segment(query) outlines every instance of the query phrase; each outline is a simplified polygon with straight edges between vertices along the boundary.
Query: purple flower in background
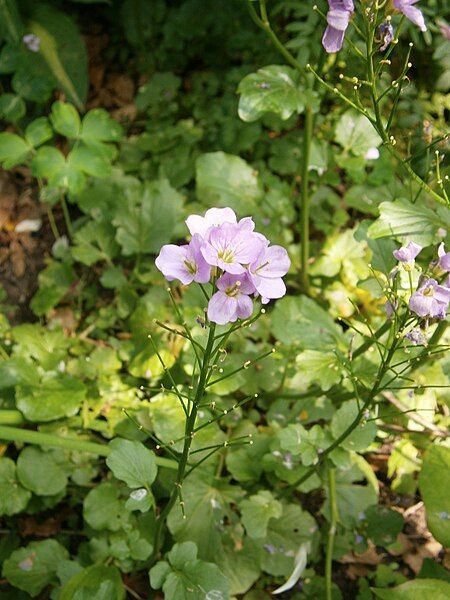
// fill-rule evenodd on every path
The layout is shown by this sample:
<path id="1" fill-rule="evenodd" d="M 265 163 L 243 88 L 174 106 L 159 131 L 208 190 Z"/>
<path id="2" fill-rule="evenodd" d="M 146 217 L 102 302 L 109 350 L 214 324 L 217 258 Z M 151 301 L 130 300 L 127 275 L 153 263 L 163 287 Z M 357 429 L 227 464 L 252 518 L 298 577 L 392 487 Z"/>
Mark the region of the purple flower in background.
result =
<path id="1" fill-rule="evenodd" d="M 22 41 L 27 48 L 31 51 L 37 53 L 35 52 L 39 52 L 40 48 L 41 41 L 39 37 L 34 34 L 27 34 L 23 36 Z"/>
<path id="2" fill-rule="evenodd" d="M 412 344 L 413 345 L 417 346 L 418 345 L 427 345 L 427 339 L 424 335 L 418 328 L 412 330 L 405 335 L 405 338 L 409 340 Z"/>
<path id="3" fill-rule="evenodd" d="M 212 208 L 207 210 L 204 217 L 197 215 L 190 215 L 186 220 L 186 224 L 192 236 L 193 234 L 199 234 L 204 238 L 210 228 L 214 226 L 219 226 L 224 223 L 237 223 L 237 216 L 231 208 Z"/>
<path id="4" fill-rule="evenodd" d="M 396 310 L 398 305 L 397 301 L 396 300 L 393 304 L 391 301 L 387 301 L 384 306 L 384 309 L 387 316 L 390 320 L 394 315 Z"/>
<path id="5" fill-rule="evenodd" d="M 427 29 L 424 18 L 422 12 L 418 8 L 414 6 L 419 0 L 394 0 L 393 3 L 394 7 L 399 11 L 404 14 L 406 18 L 419 27 L 422 32 L 426 31 Z"/>
<path id="6" fill-rule="evenodd" d="M 438 249 L 438 253 L 439 259 L 438 264 L 441 268 L 443 270 L 447 272 L 450 272 L 450 252 L 445 253 L 445 248 L 444 243 L 441 243 Z"/>
<path id="7" fill-rule="evenodd" d="M 286 288 L 282 278 L 288 272 L 290 265 L 290 260 L 286 250 L 280 246 L 268 246 L 263 249 L 257 258 L 249 267 L 249 278 L 256 290 L 261 296 L 263 305 L 271 299 L 281 298 L 286 292 Z"/>
<path id="8" fill-rule="evenodd" d="M 329 8 L 327 15 L 327 21 L 328 25 L 325 31 L 322 39 L 322 43 L 325 49 L 329 53 L 333 53 L 337 52 L 342 48 L 345 32 L 348 26 L 352 14 L 354 10 L 353 0 L 328 0 Z"/>
<path id="9" fill-rule="evenodd" d="M 186 285 L 194 281 L 198 283 L 206 283 L 210 280 L 211 268 L 204 259 L 201 252 L 201 247 L 204 240 L 196 233 L 188 245 L 179 246 L 173 245 L 166 245 L 162 247 L 160 253 L 155 262 L 157 268 L 163 273 L 167 280 L 171 281 L 177 279 Z"/>
<path id="10" fill-rule="evenodd" d="M 443 21 L 439 21 L 438 23 L 442 36 L 446 39 L 450 41 L 450 25 L 446 23 Z"/>
<path id="11" fill-rule="evenodd" d="M 243 219 L 239 224 L 224 223 L 219 227 L 211 228 L 209 235 L 209 240 L 205 242 L 202 248 L 202 253 L 207 263 L 213 266 L 217 266 L 226 272 L 234 274 L 240 274 L 246 271 L 243 265 L 247 265 L 256 260 L 265 243 L 265 238 L 259 234 L 253 233 L 254 223 L 249 217 L 248 219 Z"/>
<path id="12" fill-rule="evenodd" d="M 379 32 L 381 39 L 383 43 L 379 50 L 383 52 L 385 51 L 394 38 L 394 30 L 392 24 L 388 21 L 384 21 L 379 27 Z"/>
<path id="13" fill-rule="evenodd" d="M 450 288 L 439 284 L 435 279 L 426 278 L 412 295 L 409 301 L 409 308 L 420 317 L 428 317 L 444 319 L 450 302 Z"/>
<path id="14" fill-rule="evenodd" d="M 403 265 L 406 270 L 410 270 L 413 266 L 415 257 L 419 254 L 422 249 L 421 246 L 411 241 L 406 245 L 408 246 L 403 246 L 399 249 L 393 251 L 393 255 L 399 262 L 403 263 Z"/>
<path id="15" fill-rule="evenodd" d="M 246 273 L 239 275 L 235 275 L 226 273 L 218 279 L 216 283 L 218 290 L 211 298 L 208 304 L 207 314 L 210 321 L 222 325 L 230 322 L 234 322 L 239 318 L 244 319 L 250 317 L 253 311 L 253 303 L 249 295 L 255 292 L 255 288 L 249 279 Z"/>

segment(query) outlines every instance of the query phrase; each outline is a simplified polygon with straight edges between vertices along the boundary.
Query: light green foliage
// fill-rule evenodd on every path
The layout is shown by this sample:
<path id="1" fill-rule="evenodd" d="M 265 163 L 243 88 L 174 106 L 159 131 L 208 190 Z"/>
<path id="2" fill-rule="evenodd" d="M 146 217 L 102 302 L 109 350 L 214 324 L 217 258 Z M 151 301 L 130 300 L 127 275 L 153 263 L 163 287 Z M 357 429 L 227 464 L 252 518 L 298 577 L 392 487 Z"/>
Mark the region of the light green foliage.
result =
<path id="1" fill-rule="evenodd" d="M 371 148 L 379 146 L 382 141 L 366 117 L 351 110 L 344 113 L 337 124 L 335 134 L 335 139 L 343 148 L 346 153 L 350 151 L 357 156 L 362 156 Z"/>
<path id="2" fill-rule="evenodd" d="M 40 496 L 54 496 L 64 491 L 67 484 L 68 478 L 63 466 L 58 463 L 56 451 L 46 452 L 34 447 L 25 447 L 20 454 L 17 463 L 17 476 L 21 484 L 27 489 Z"/>
<path id="3" fill-rule="evenodd" d="M 92 598 L 92 600 L 123 600 L 125 597 L 125 592 L 119 570 L 115 567 L 103 565 L 93 565 L 78 572 L 72 577 L 68 581 L 61 590 L 60 596 L 60 600 L 77 600 L 83 598 Z"/>
<path id="4" fill-rule="evenodd" d="M 269 491 L 263 490 L 257 494 L 249 497 L 249 499 L 242 501 L 240 505 L 242 517 L 242 522 L 248 534 L 251 538 L 262 538 L 266 536 L 268 523 L 271 518 L 277 518 L 281 517 L 282 511 L 282 506 L 280 502 L 274 499 L 273 495 Z"/>
<path id="5" fill-rule="evenodd" d="M 193 542 L 185 542 L 174 546 L 167 556 L 167 561 L 160 562 L 150 570 L 150 584 L 157 589 L 162 587 L 167 600 L 203 600 L 207 597 L 223 600 L 229 600 L 229 588 L 227 580 L 216 565 L 202 561 L 197 558 L 197 548 Z"/>
<path id="6" fill-rule="evenodd" d="M 431 446 L 425 456 L 419 479 L 419 488 L 425 504 L 428 525 L 435 538 L 445 546 L 450 547 L 450 499 L 448 493 L 450 482 L 450 449 L 444 446 Z"/>
<path id="7" fill-rule="evenodd" d="M 16 466 L 12 460 L 3 456 L 0 460 L 0 515 L 12 515 L 23 511 L 26 507 L 31 496 L 31 492 L 26 489 L 17 481 Z"/>
<path id="8" fill-rule="evenodd" d="M 304 111 L 306 98 L 304 90 L 297 84 L 297 74 L 295 70 L 285 66 L 272 65 L 260 69 L 256 72 L 246 76 L 240 83 L 237 90 L 240 95 L 238 111 L 240 119 L 249 122 L 255 121 L 266 113 L 276 113 L 284 120 L 288 119 L 293 113 L 300 113 Z"/>
<path id="9" fill-rule="evenodd" d="M 449 597 L 450 591 L 450 584 L 443 581 L 428 579 L 418 579 L 418 580 L 406 582 L 397 587 L 386 590 L 374 588 L 372 590 L 376 597 L 385 600 L 445 600 Z"/>
<path id="10" fill-rule="evenodd" d="M 112 450 L 107 459 L 107 464 L 116 478 L 123 481 L 131 488 L 148 488 L 153 482 L 156 477 L 157 470 L 154 453 L 149 450 L 140 442 L 121 439 L 118 438 L 109 443 Z"/>

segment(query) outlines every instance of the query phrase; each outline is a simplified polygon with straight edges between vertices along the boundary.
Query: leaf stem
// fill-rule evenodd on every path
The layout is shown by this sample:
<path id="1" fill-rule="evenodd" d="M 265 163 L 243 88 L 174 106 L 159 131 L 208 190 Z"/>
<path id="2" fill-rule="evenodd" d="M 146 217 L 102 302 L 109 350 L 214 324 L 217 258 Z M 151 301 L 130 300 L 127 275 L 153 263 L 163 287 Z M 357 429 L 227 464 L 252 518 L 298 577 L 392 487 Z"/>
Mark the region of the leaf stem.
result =
<path id="1" fill-rule="evenodd" d="M 330 510 L 330 525 L 328 535 L 326 549 L 325 572 L 326 594 L 326 600 L 332 600 L 332 566 L 334 543 L 337 525 L 339 518 L 336 489 L 335 469 L 331 467 L 328 471 L 328 486 Z"/>

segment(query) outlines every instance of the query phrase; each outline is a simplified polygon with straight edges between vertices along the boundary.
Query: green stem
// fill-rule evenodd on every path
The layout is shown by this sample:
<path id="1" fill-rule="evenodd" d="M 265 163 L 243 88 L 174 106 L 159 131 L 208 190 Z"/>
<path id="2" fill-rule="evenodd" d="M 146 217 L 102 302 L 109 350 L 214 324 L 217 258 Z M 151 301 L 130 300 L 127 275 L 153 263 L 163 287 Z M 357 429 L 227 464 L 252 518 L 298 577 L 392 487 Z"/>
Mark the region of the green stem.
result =
<path id="1" fill-rule="evenodd" d="M 0 410 L 0 425 L 20 425 L 24 423 L 24 419 L 21 412 L 16 410 L 4 410 Z"/>
<path id="2" fill-rule="evenodd" d="M 171 494 L 167 503 L 157 519 L 154 539 L 153 552 L 150 563 L 154 563 L 157 559 L 160 551 L 162 530 L 168 516 L 175 504 L 177 499 L 180 494 L 185 476 L 190 452 L 198 409 L 200 403 L 205 393 L 210 360 L 214 344 L 215 330 L 215 324 L 211 322 L 208 339 L 203 358 L 195 396 L 192 403 L 190 412 L 186 420 L 184 442 L 183 449 L 178 464 L 177 476 Z"/>
<path id="3" fill-rule="evenodd" d="M 330 515 L 330 524 L 327 541 L 326 552 L 325 572 L 326 594 L 326 600 L 332 600 L 332 564 L 334 543 L 337 525 L 339 518 L 336 489 L 335 469 L 331 468 L 328 471 L 328 485 L 329 493 Z"/>
<path id="4" fill-rule="evenodd" d="M 74 237 L 73 236 L 73 227 L 70 216 L 66 200 L 64 193 L 61 197 L 61 205 L 63 212 L 64 217 L 67 230 L 68 233 L 70 238 Z"/>
<path id="5" fill-rule="evenodd" d="M 65 449 L 94 454 L 100 456 L 108 456 L 111 450 L 108 445 L 71 438 L 67 438 L 51 434 L 19 428 L 7 426 L 0 426 L 0 439 L 3 440 Z M 156 462 L 159 466 L 174 469 L 178 468 L 175 461 L 161 457 L 156 457 Z"/>
<path id="6" fill-rule="evenodd" d="M 52 232 L 55 239 L 56 240 L 60 239 L 61 236 L 57 227 L 52 208 L 51 206 L 47 204 L 47 214 Z"/>
<path id="7" fill-rule="evenodd" d="M 303 140 L 303 150 L 301 176 L 300 201 L 300 219 L 301 241 L 301 282 L 304 293 L 309 293 L 309 224 L 310 200 L 308 188 L 309 180 L 309 166 L 313 131 L 314 117 L 311 107 L 307 106 L 305 113 L 305 118 Z"/>

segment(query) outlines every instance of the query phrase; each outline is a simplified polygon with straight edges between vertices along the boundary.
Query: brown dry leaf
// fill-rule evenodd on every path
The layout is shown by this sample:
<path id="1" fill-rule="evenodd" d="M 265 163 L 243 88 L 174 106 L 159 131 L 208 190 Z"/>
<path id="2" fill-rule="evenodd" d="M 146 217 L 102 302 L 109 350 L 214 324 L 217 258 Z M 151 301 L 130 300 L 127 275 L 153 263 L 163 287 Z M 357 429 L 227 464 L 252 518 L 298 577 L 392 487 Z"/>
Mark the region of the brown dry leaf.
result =
<path id="1" fill-rule="evenodd" d="M 107 79 L 106 87 L 111 91 L 117 104 L 120 106 L 132 103 L 134 96 L 135 88 L 133 80 L 128 76 L 124 74 L 111 74 Z"/>
<path id="2" fill-rule="evenodd" d="M 136 105 L 132 103 L 123 106 L 115 110 L 110 113 L 112 117 L 120 122 L 127 121 L 135 121 L 137 114 L 137 110 Z"/>
<path id="3" fill-rule="evenodd" d="M 19 242 L 15 240 L 11 242 L 10 251 L 10 255 L 12 267 L 14 275 L 18 278 L 22 278 L 25 272 L 25 266 L 26 262 L 25 257 L 25 253 L 22 246 Z"/>
<path id="4" fill-rule="evenodd" d="M 28 516 L 21 519 L 20 526 L 21 524 L 20 530 L 22 537 L 34 536 L 46 538 L 54 536 L 59 531 L 60 525 L 60 521 L 54 517 L 50 517 L 40 524 L 35 517 Z"/>
<path id="5" fill-rule="evenodd" d="M 416 545 L 411 552 L 406 553 L 403 557 L 404 562 L 413 570 L 415 574 L 418 574 L 422 567 L 423 562 L 425 558 L 436 559 L 444 547 L 438 542 L 434 538 L 430 537 L 425 543 Z"/>
<path id="6" fill-rule="evenodd" d="M 366 577 L 370 571 L 368 567 L 362 564 L 352 564 L 346 569 L 346 573 L 349 579 L 353 580 L 357 580 L 362 577 Z"/>
<path id="7" fill-rule="evenodd" d="M 73 311 L 68 307 L 60 307 L 52 311 L 51 316 L 51 320 L 59 322 L 66 333 L 75 333 L 78 323 Z"/>
<path id="8" fill-rule="evenodd" d="M 389 554 L 393 556 L 401 556 L 408 552 L 413 548 L 413 544 L 412 544 L 407 536 L 403 533 L 399 533 L 397 537 L 396 542 L 390 545 L 388 549 Z"/>
<path id="9" fill-rule="evenodd" d="M 374 544 L 369 541 L 369 546 L 367 550 L 362 554 L 358 554 L 354 552 L 349 553 L 340 558 L 339 562 L 346 564 L 376 565 L 383 561 L 383 555 L 378 553 Z"/>

